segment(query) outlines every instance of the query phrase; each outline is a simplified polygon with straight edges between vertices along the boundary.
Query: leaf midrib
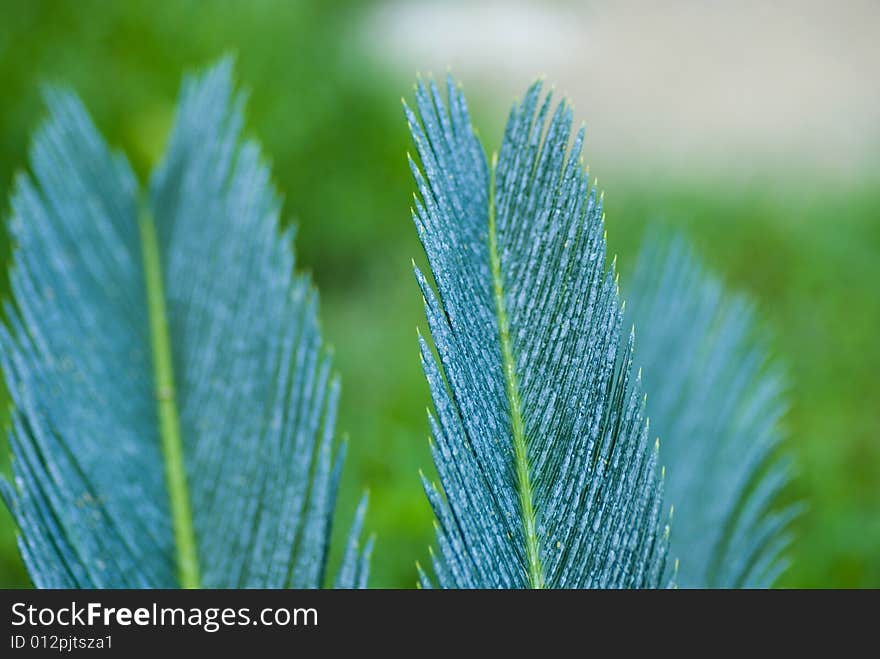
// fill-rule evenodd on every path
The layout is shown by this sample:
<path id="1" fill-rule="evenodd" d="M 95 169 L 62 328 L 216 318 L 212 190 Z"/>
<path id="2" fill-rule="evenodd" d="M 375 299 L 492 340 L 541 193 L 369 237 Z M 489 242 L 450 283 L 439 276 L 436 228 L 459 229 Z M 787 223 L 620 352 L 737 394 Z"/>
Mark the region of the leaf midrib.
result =
<path id="1" fill-rule="evenodd" d="M 162 451 L 164 460 L 176 554 L 176 561 L 179 583 L 182 588 L 194 589 L 200 587 L 200 576 L 192 514 L 186 476 L 180 428 L 175 394 L 172 358 L 164 296 L 162 271 L 154 220 L 145 204 L 140 213 L 139 221 L 149 317 L 155 394 Z"/>
<path id="2" fill-rule="evenodd" d="M 511 421 L 518 495 L 522 517 L 529 583 L 530 588 L 544 588 L 543 571 L 540 558 L 525 431 L 510 335 L 510 330 L 504 300 L 504 292 L 500 258 L 498 251 L 495 202 L 495 178 L 497 166 L 497 154 L 493 155 L 490 177 L 488 230 L 489 240 L 489 253 L 501 350 L 506 393 Z"/>

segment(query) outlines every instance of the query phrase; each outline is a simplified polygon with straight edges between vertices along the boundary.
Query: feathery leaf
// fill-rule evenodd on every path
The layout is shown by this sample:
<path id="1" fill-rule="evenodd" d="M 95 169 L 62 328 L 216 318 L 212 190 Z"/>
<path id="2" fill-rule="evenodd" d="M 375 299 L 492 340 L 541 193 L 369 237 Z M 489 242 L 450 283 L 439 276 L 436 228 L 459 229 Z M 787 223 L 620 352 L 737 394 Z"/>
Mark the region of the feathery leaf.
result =
<path id="1" fill-rule="evenodd" d="M 33 581 L 38 587 L 318 587 L 323 584 L 337 487 L 344 451 L 333 444 L 339 385 L 319 332 L 316 293 L 304 276 L 295 275 L 291 235 L 278 236 L 279 203 L 256 144 L 241 141 L 243 98 L 233 90 L 230 61 L 225 61 L 202 75 L 185 80 L 168 152 L 143 196 L 126 158 L 108 149 L 79 101 L 71 93 L 52 91 L 47 97 L 51 117 L 35 136 L 31 156 L 33 179 L 21 175 L 13 201 L 12 232 L 17 244 L 11 278 L 15 305 L 7 307 L 8 327 L 0 331 L 3 369 L 15 407 L 11 435 L 15 485 L 3 483 L 3 494 L 21 529 L 20 548 Z M 366 580 L 366 559 L 353 540 L 337 585 L 353 588 Z M 354 531 L 358 535 L 364 516 L 361 508 Z"/>
<path id="2" fill-rule="evenodd" d="M 790 477 L 791 461 L 776 450 L 782 438 L 778 421 L 786 409 L 782 372 L 768 359 L 767 342 L 756 333 L 753 307 L 743 296 L 726 294 L 720 282 L 709 274 L 683 239 L 651 234 L 646 238 L 629 288 L 627 318 L 635 323 L 639 338 L 635 351 L 649 393 L 647 409 L 654 430 L 663 438 L 662 458 L 669 469 L 665 483 L 667 500 L 676 507 L 670 551 L 681 561 L 677 582 L 684 587 L 769 587 L 784 565 L 783 551 L 791 539 L 786 529 L 798 506 L 772 511 L 775 498 Z"/>
<path id="3" fill-rule="evenodd" d="M 560 102 L 548 123 L 550 100 L 536 83 L 511 113 L 497 160 L 488 165 L 484 151 L 473 131 L 463 95 L 449 79 L 446 105 L 434 83 L 416 85 L 416 113 L 405 108 L 422 167 L 410 161 L 418 190 L 413 216 L 437 289 L 415 268 L 438 361 L 420 337 L 421 355 L 437 415 L 430 414 L 433 455 L 443 493 L 426 480 L 425 487 L 437 517 L 439 554 L 431 562 L 441 587 L 653 587 L 667 584 L 666 558 L 668 541 L 655 442 L 649 438 L 639 377 L 632 374 L 632 337 L 620 348 L 622 314 L 613 266 L 607 269 L 601 200 L 579 161 L 584 132 L 579 131 L 570 150 L 571 110 Z M 421 585 L 431 585 L 422 572 Z"/>

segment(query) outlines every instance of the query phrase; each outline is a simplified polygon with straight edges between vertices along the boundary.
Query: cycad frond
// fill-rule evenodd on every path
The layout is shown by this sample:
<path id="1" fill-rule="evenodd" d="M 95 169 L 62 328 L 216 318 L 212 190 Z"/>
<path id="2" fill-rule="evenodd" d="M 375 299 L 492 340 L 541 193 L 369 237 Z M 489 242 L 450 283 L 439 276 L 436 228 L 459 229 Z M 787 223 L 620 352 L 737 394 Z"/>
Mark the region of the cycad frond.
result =
<path id="1" fill-rule="evenodd" d="M 448 108 L 434 84 L 416 86 L 417 114 L 405 109 L 422 166 L 411 165 L 420 195 L 412 214 L 436 284 L 436 292 L 416 268 L 439 364 L 425 341 L 420 339 L 422 357 L 437 416 L 430 415 L 433 455 L 444 495 L 429 482 L 424 484 L 438 519 L 439 554 L 432 565 L 442 587 L 648 587 L 665 585 L 668 529 L 662 507 L 662 489 L 655 442 L 649 438 L 639 377 L 632 375 L 632 338 L 620 349 L 622 314 L 613 267 L 606 268 L 601 200 L 579 161 L 584 131 L 579 132 L 570 151 L 571 111 L 563 101 L 547 124 L 551 99 L 541 100 L 540 83 L 533 86 L 511 113 L 497 161 L 488 166 L 483 148 L 473 132 L 463 95 L 448 81 Z"/>
<path id="2" fill-rule="evenodd" d="M 791 539 L 786 527 L 799 508 L 792 506 L 776 511 L 768 510 L 790 476 L 790 461 L 776 454 L 782 436 L 778 424 L 786 406 L 780 369 L 769 361 L 766 341 L 756 334 L 753 306 L 742 296 L 726 294 L 720 282 L 709 274 L 683 240 L 651 235 L 645 242 L 628 291 L 627 318 L 635 323 L 639 338 L 635 352 L 649 393 L 647 408 L 653 428 L 663 439 L 662 459 L 667 466 L 666 496 L 676 511 L 670 549 L 680 561 L 677 583 L 686 587 L 765 587 L 771 585 L 785 564 L 781 554 Z"/>
<path id="3" fill-rule="evenodd" d="M 70 93 L 52 92 L 47 96 L 51 117 L 34 138 L 31 159 L 34 180 L 20 176 L 13 200 L 12 232 L 17 244 L 11 278 L 15 304 L 7 309 L 8 325 L 0 334 L 4 372 L 15 407 L 11 436 L 16 486 L 4 483 L 3 494 L 21 529 L 20 548 L 33 581 L 38 587 L 318 587 L 324 583 L 331 523 L 344 450 L 333 447 L 339 386 L 319 333 L 316 294 L 305 277 L 295 275 L 291 235 L 278 238 L 279 203 L 256 145 L 241 142 L 242 97 L 234 92 L 229 61 L 185 82 L 167 154 L 144 196 L 124 156 L 109 151 L 79 101 Z M 349 551 L 337 585 L 348 587 L 364 584 L 367 560 L 356 550 Z M 364 518 L 361 507 L 353 531 L 358 534 Z"/>

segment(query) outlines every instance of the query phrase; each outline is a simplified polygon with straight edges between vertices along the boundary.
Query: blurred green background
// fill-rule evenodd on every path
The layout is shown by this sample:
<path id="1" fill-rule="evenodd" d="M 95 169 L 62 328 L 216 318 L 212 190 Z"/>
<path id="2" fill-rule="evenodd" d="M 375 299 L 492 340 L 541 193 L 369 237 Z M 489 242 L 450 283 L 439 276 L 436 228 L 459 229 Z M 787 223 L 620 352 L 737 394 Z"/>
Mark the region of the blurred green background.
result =
<path id="1" fill-rule="evenodd" d="M 75 2 L 3 0 L 0 10 L 0 182 L 6 217 L 13 174 L 26 166 L 28 139 L 43 114 L 39 84 L 57 81 L 78 90 L 110 143 L 125 149 L 143 179 L 162 152 L 182 72 L 234 52 L 239 80 L 250 92 L 248 129 L 264 146 L 285 201 L 285 216 L 299 225 L 297 249 L 300 267 L 312 273 L 321 291 L 325 336 L 334 345 L 343 383 L 340 426 L 351 438 L 339 509 L 345 527 L 362 485 L 371 488 L 369 525 L 378 535 L 371 582 L 378 587 L 414 586 L 416 560 L 425 561 L 432 538 L 432 515 L 419 486 L 418 468 L 430 469 L 425 410 L 429 400 L 417 357 L 416 327 L 423 324 L 420 298 L 409 262 L 421 252 L 408 215 L 412 191 L 404 154 L 410 148 L 399 99 L 410 94 L 415 72 L 433 60 L 406 56 L 406 43 L 426 36 L 401 20 L 393 5 L 283 1 L 114 3 L 92 0 Z M 775 334 L 778 357 L 790 367 L 792 408 L 785 422 L 800 473 L 791 495 L 808 501 L 808 511 L 797 523 L 792 566 L 781 582 L 785 586 L 880 587 L 880 402 L 876 384 L 880 366 L 880 186 L 876 158 L 830 176 L 805 166 L 796 147 L 790 157 L 765 158 L 760 165 L 742 157 L 707 168 L 684 156 L 673 171 L 649 166 L 632 144 L 617 156 L 600 139 L 597 159 L 589 158 L 605 190 L 610 251 L 618 253 L 624 280 L 647 222 L 684 227 L 711 266 L 734 287 L 751 293 Z M 497 146 L 512 91 L 509 70 L 493 86 L 496 62 L 489 54 L 472 66 L 456 41 L 445 55 L 441 39 L 438 58 L 462 72 L 475 120 L 489 149 Z M 0 512 L 0 587 L 29 584 L 17 553 L 12 522 L 4 508 Z M 424 6 L 438 15 L 434 37 L 455 22 L 440 3 Z M 7 263 L 10 249 L 4 225 L 0 253 Z M 635 136 L 644 125 L 633 121 L 626 133 Z M 391 42 L 391 55 L 375 45 L 385 39 Z M 613 86 L 602 97 L 613 106 Z M 552 25 L 541 44 L 553 40 Z M 8 471 L 8 449 L 0 462 Z M 0 285 L 6 296 L 5 269 Z"/>

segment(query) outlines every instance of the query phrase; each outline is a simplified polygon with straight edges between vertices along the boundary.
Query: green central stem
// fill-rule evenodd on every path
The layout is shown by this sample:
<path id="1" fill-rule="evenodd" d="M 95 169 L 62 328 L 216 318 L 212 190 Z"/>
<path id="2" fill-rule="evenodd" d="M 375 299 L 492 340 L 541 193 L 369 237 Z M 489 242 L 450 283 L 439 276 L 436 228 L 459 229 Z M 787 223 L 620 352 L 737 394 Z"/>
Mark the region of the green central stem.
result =
<path id="1" fill-rule="evenodd" d="M 175 395 L 171 348 L 168 331 L 161 265 L 154 222 L 149 210 L 143 209 L 139 221 L 145 272 L 152 352 L 160 435 L 165 465 L 177 558 L 178 577 L 181 588 L 193 589 L 201 587 L 195 536 L 184 462 L 182 442 Z"/>
<path id="2" fill-rule="evenodd" d="M 544 588 L 544 580 L 540 557 L 526 439 L 513 354 L 510 337 L 510 330 L 504 302 L 504 293 L 500 259 L 498 251 L 495 204 L 495 174 L 497 163 L 497 157 L 493 157 L 490 179 L 489 210 L 489 241 L 490 263 L 493 281 L 495 303 L 498 322 L 506 390 L 511 421 L 518 492 L 525 538 L 529 585 L 533 588 Z"/>

